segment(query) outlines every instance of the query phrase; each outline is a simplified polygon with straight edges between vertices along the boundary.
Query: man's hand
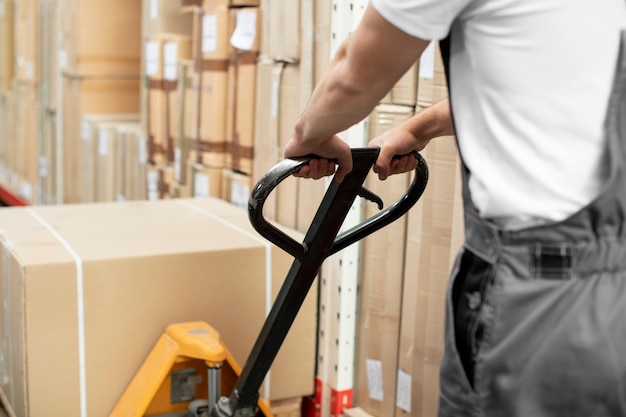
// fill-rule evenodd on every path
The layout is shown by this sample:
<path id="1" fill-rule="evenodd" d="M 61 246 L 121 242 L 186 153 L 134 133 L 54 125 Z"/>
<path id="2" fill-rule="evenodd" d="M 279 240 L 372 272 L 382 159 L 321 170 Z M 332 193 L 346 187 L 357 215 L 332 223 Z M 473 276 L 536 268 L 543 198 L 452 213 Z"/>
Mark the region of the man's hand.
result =
<path id="1" fill-rule="evenodd" d="M 310 163 L 302 167 L 294 176 L 298 177 L 318 179 L 335 174 L 335 179 L 340 183 L 352 169 L 352 154 L 349 145 L 342 140 L 337 136 L 333 136 L 321 141 L 303 142 L 294 136 L 289 140 L 284 149 L 284 158 L 295 158 L 310 155 L 317 155 L 320 159 L 311 159 Z"/>

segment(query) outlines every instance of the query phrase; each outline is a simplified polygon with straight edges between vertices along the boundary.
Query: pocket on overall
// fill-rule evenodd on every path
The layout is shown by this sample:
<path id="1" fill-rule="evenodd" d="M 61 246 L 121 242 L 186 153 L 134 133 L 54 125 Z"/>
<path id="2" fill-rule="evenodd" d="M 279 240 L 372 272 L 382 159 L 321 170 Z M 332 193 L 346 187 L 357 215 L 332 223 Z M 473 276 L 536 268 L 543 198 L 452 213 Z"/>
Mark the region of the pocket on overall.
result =
<path id="1" fill-rule="evenodd" d="M 484 327 L 481 315 L 490 281 L 492 265 L 465 249 L 460 260 L 459 268 L 452 285 L 451 300 L 454 322 L 455 346 L 464 371 L 470 386 L 474 388 L 474 368 L 482 339 Z"/>

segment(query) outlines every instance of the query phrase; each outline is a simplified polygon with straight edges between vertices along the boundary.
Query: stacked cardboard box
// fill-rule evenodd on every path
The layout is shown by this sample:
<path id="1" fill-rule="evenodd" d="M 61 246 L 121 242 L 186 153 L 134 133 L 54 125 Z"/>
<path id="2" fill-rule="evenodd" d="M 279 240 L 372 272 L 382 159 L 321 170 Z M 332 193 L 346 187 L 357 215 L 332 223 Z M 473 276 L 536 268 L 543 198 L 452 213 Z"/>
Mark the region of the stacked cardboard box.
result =
<path id="1" fill-rule="evenodd" d="M 4 92 L 10 89 L 15 68 L 14 65 L 14 43 L 15 39 L 14 35 L 15 15 L 15 5 L 14 0 L 2 0 L 0 3 L 0 92 Z"/>
<path id="2" fill-rule="evenodd" d="M 83 114 L 128 113 L 138 113 L 140 109 L 139 102 L 139 81 L 141 54 L 141 39 L 139 35 L 141 24 L 141 3 L 118 0 L 105 2 L 91 1 L 66 0 L 63 4 L 63 20 L 59 22 L 63 35 L 63 41 L 59 52 L 64 58 L 63 82 L 61 116 L 63 139 L 62 145 L 64 166 L 63 178 L 64 182 L 64 202 L 81 202 L 78 162 L 81 154 L 81 121 Z"/>
<path id="3" fill-rule="evenodd" d="M 221 338 L 238 363 L 244 363 L 274 298 L 292 262 L 291 257 L 256 234 L 249 223 L 246 212 L 216 198 L 172 201 L 74 205 L 8 209 L 0 214 L 2 248 L 0 281 L 3 289 L 0 313 L 0 387 L 16 415 L 107 415 L 167 325 L 187 321 L 205 321 L 220 332 Z M 261 391 L 261 397 L 270 400 L 292 399 L 312 392 L 316 308 L 314 288 L 301 309 Z M 299 240 L 303 236 L 287 229 L 288 234 Z"/>

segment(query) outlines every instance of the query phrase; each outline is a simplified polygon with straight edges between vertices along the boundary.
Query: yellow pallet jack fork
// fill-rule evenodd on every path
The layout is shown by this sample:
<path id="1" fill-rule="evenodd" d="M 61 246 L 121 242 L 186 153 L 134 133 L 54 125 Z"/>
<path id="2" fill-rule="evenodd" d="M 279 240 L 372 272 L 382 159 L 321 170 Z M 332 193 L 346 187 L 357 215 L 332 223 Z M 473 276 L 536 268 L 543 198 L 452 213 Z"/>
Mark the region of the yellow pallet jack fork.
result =
<path id="1" fill-rule="evenodd" d="M 418 161 L 414 179 L 406 194 L 386 209 L 382 210 L 383 201 L 377 196 L 364 188 L 363 184 L 379 154 L 379 148 L 352 148 L 353 169 L 340 184 L 333 177 L 303 241 L 299 243 L 271 224 L 263 216 L 263 206 L 268 195 L 280 184 L 316 156 L 309 156 L 299 159 L 286 159 L 269 170 L 256 184 L 249 199 L 248 209 L 250 221 L 258 233 L 293 256 L 293 263 L 241 372 L 226 348 L 219 339 L 219 334 L 206 323 L 184 323 L 168 327 L 123 394 L 110 417 L 136 417 L 143 416 L 177 358 L 197 358 L 205 361 L 208 369 L 208 398 L 198 406 L 192 402 L 189 416 L 234 417 L 254 417 L 260 411 L 267 417 L 272 417 L 267 404 L 259 400 L 259 389 L 303 302 L 324 260 L 330 256 L 401 217 L 418 201 L 426 186 L 428 175 L 427 163 L 417 152 L 411 153 Z M 374 202 L 382 211 L 347 231 L 338 233 L 357 195 Z M 230 396 L 219 396 L 220 374 L 223 364 L 230 364 L 238 375 Z"/>

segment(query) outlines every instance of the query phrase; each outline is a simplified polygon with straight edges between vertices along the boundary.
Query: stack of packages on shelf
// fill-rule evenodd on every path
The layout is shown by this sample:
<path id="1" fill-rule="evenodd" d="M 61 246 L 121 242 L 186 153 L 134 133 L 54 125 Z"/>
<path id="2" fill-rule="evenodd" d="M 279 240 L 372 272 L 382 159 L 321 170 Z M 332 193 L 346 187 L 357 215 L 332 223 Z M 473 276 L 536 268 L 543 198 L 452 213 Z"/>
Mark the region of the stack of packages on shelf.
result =
<path id="1" fill-rule="evenodd" d="M 12 90 L 12 86 L 14 70 L 14 36 L 15 14 L 15 5 L 13 0 L 0 0 L 0 184 L 8 188 L 11 182 L 11 172 L 13 168 L 10 151 L 9 142 L 9 138 L 12 133 L 14 117 L 13 118 L 14 104 Z"/>

